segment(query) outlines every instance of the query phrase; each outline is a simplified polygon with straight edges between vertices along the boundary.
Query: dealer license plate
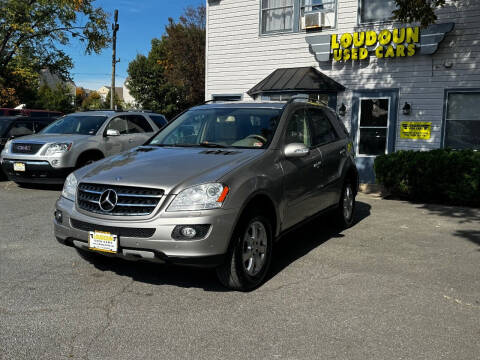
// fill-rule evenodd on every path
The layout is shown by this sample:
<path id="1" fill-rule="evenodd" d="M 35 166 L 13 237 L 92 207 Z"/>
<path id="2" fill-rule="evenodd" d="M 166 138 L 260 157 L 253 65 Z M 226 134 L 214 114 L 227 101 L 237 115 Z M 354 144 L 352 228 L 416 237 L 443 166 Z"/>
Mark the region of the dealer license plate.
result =
<path id="1" fill-rule="evenodd" d="M 117 253 L 118 249 L 118 236 L 106 232 L 94 231 L 89 233 L 89 248 L 92 250 L 111 253 Z"/>
<path id="2" fill-rule="evenodd" d="M 21 163 L 17 162 L 18 163 L 14 163 L 13 166 L 14 171 L 19 172 L 25 172 L 26 170 L 26 168 L 25 163 Z"/>

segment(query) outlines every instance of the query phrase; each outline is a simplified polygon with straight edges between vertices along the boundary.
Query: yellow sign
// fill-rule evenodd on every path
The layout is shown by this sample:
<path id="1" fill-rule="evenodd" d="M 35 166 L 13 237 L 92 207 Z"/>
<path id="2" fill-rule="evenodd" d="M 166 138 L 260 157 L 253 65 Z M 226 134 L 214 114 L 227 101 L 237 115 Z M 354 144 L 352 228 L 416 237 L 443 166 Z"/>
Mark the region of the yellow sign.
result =
<path id="1" fill-rule="evenodd" d="M 331 36 L 331 50 L 336 61 L 363 60 L 369 58 L 369 51 L 373 51 L 377 58 L 410 57 L 416 54 L 416 46 L 420 41 L 420 27 L 408 27 L 406 28 L 399 28 L 391 30 L 382 30 L 378 32 L 373 31 L 369 31 L 350 33 L 345 33 L 339 37 L 336 33 Z"/>
<path id="2" fill-rule="evenodd" d="M 413 139 L 426 140 L 430 139 L 431 135 L 431 131 L 432 123 L 430 122 L 402 122 L 401 124 L 400 135 L 402 139 Z"/>

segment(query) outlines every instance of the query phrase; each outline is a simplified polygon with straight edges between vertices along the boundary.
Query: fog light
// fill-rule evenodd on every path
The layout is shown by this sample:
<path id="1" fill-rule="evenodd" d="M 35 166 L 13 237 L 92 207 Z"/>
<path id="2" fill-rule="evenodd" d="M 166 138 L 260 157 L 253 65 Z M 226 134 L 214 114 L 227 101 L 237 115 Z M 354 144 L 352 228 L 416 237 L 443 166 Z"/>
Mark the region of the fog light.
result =
<path id="1" fill-rule="evenodd" d="M 195 237 L 197 233 L 195 229 L 191 227 L 185 227 L 181 229 L 181 234 L 185 237 L 190 239 Z"/>
<path id="2" fill-rule="evenodd" d="M 202 239 L 206 237 L 210 229 L 211 225 L 204 224 L 200 225 L 177 225 L 174 229 L 171 236 L 175 240 L 198 240 Z"/>
<path id="3" fill-rule="evenodd" d="M 61 211 L 60 210 L 56 210 L 54 213 L 55 219 L 57 222 L 61 224 L 63 221 L 63 215 Z"/>

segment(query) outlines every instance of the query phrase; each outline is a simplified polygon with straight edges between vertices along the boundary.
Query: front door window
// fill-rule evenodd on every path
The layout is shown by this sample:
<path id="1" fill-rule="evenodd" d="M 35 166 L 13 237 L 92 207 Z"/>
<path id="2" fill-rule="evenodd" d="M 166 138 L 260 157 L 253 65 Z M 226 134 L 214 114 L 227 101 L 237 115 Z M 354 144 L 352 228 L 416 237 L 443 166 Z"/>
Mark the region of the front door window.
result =
<path id="1" fill-rule="evenodd" d="M 388 98 L 360 98 L 359 115 L 359 124 L 357 138 L 357 154 L 361 156 L 374 156 L 386 154 L 388 153 L 388 131 L 389 127 L 390 99 Z"/>

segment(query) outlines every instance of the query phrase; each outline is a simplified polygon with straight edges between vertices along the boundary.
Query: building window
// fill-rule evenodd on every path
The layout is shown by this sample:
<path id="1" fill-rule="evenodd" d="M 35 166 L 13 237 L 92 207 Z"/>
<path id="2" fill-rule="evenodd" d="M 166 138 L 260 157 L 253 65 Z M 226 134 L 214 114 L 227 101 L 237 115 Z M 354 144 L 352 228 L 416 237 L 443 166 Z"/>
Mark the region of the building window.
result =
<path id="1" fill-rule="evenodd" d="M 372 156 L 382 155 L 388 153 L 388 134 L 389 124 L 390 102 L 390 98 L 361 98 L 360 101 L 359 127 L 357 136 L 358 140 L 358 144 L 357 155 Z"/>
<path id="2" fill-rule="evenodd" d="M 480 149 L 480 92 L 449 92 L 447 95 L 447 104 L 444 147 L 458 149 Z"/>
<path id="3" fill-rule="evenodd" d="M 264 34 L 280 32 L 286 32 L 293 31 L 294 15 L 294 0 L 262 0 L 261 5 L 262 3 L 262 33 Z"/>
<path id="4" fill-rule="evenodd" d="M 393 16 L 392 12 L 396 9 L 396 4 L 395 0 L 359 0 L 359 23 L 364 23 L 383 22 L 392 20 Z"/>
<path id="5" fill-rule="evenodd" d="M 334 12 L 336 8 L 336 0 L 301 0 L 301 16 L 303 17 L 306 13 L 319 12 L 326 12 L 330 11 Z"/>

